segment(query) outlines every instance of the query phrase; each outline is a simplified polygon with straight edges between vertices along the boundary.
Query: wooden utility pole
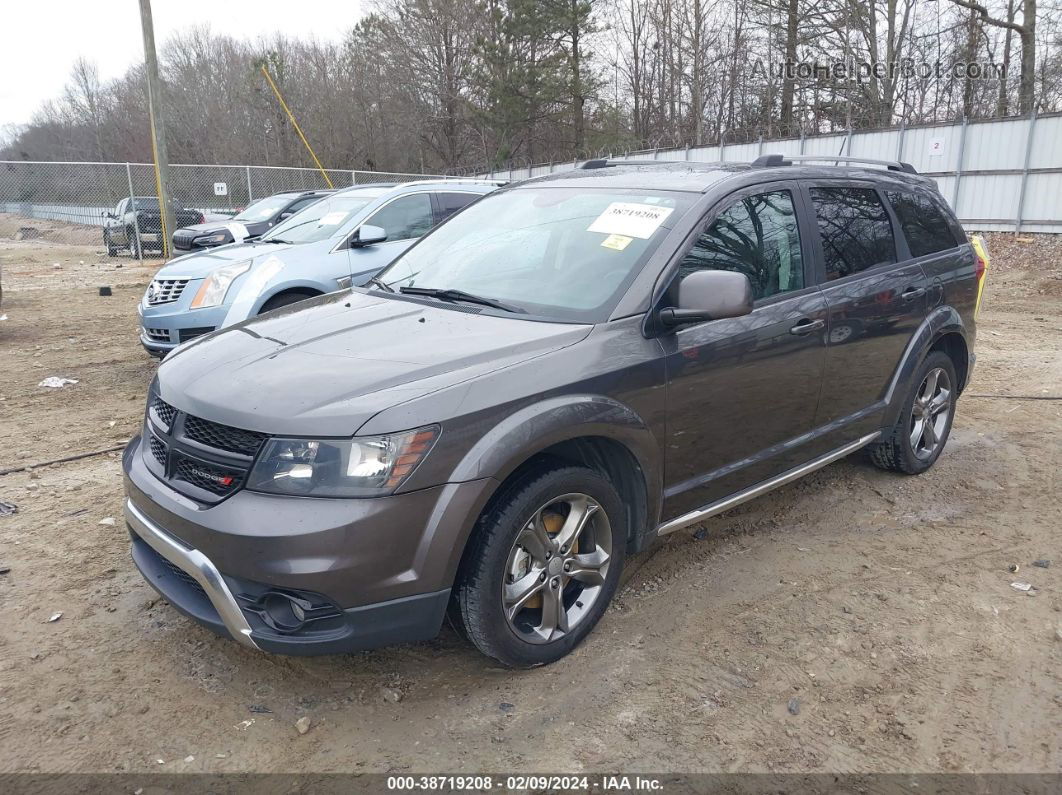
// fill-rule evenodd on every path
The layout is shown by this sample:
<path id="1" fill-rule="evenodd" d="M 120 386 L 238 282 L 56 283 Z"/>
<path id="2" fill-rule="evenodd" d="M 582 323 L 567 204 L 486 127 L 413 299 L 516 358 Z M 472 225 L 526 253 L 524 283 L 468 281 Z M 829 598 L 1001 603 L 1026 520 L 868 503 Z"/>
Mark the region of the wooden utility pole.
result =
<path id="1" fill-rule="evenodd" d="M 162 238 L 163 256 L 168 258 L 171 247 L 171 237 L 175 228 L 175 222 L 169 188 L 169 165 L 166 144 L 165 125 L 162 107 L 163 103 L 154 38 L 152 15 L 150 0 L 139 0 L 141 17 L 148 93 L 148 100 L 157 195 L 160 203 L 162 225 L 161 234 Z"/>

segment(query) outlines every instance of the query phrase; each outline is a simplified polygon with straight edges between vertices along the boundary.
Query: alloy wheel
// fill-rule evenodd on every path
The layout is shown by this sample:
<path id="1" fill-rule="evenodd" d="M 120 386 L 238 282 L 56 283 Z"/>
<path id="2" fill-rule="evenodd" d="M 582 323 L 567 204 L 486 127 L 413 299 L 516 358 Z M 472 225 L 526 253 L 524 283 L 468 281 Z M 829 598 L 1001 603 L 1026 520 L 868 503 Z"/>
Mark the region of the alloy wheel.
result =
<path id="1" fill-rule="evenodd" d="M 942 368 L 934 368 L 927 373 L 915 396 L 911 414 L 910 441 L 913 452 L 919 459 L 927 459 L 933 456 L 941 445 L 950 417 L 953 400 L 951 382 L 947 372 Z"/>
<path id="2" fill-rule="evenodd" d="M 585 619 L 600 596 L 606 580 L 612 555 L 612 532 L 607 514 L 598 502 L 586 494 L 570 493 L 556 498 L 539 508 L 525 521 L 508 556 L 501 597 L 504 613 L 512 630 L 526 642 L 542 644 L 557 640 L 573 630 Z"/>

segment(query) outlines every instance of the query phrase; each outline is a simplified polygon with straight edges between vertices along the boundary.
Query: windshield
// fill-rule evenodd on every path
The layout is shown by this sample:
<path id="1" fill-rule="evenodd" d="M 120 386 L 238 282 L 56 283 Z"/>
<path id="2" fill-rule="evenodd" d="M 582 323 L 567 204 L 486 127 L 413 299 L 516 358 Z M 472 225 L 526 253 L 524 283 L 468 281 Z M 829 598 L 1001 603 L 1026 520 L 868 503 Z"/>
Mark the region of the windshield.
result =
<path id="1" fill-rule="evenodd" d="M 377 277 L 395 290 L 411 287 L 459 290 L 521 308 L 531 315 L 578 322 L 601 322 L 606 319 L 635 275 L 675 222 L 692 204 L 696 195 L 673 192 L 543 187 L 528 187 L 493 194 L 467 208 L 424 238 Z"/>
<path id="2" fill-rule="evenodd" d="M 236 215 L 233 220 L 244 221 L 258 221 L 265 220 L 273 216 L 291 201 L 291 197 L 270 197 L 254 203 Z"/>
<path id="3" fill-rule="evenodd" d="M 380 195 L 377 191 L 360 191 L 330 196 L 309 206 L 277 226 L 263 237 L 262 240 L 280 240 L 293 243 L 306 243 L 326 239 L 338 232 L 351 217 Z"/>

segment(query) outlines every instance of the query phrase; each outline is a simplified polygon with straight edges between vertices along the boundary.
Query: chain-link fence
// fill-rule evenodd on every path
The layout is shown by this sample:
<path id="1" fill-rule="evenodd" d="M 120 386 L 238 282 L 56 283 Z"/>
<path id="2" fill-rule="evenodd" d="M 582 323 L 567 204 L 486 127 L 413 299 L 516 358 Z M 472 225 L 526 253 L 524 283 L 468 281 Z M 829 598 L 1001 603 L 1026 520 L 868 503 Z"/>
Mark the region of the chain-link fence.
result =
<path id="1" fill-rule="evenodd" d="M 67 244 L 104 246 L 103 227 L 116 222 L 107 214 L 117 214 L 123 201 L 131 197 L 156 197 L 156 182 L 153 164 L 77 162 L 0 161 L 0 236 L 13 235 L 21 238 L 39 238 Z M 263 166 L 213 165 L 174 165 L 170 167 L 170 191 L 175 205 L 195 213 L 181 213 L 186 220 L 196 213 L 205 221 L 229 219 L 253 202 L 281 192 L 329 188 L 322 172 L 316 169 Z M 375 183 L 394 183 L 430 178 L 434 175 L 330 169 L 325 171 L 334 188 Z"/>

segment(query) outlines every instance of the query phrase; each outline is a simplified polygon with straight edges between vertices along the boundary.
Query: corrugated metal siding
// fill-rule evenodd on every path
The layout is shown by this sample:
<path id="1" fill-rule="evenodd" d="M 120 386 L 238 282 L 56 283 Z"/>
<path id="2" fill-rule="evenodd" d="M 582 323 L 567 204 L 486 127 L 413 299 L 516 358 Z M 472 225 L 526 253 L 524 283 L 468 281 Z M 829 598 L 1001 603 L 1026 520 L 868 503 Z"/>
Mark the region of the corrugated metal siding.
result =
<path id="1" fill-rule="evenodd" d="M 1035 119 L 1023 118 L 970 122 L 946 124 L 853 133 L 850 140 L 845 134 L 840 134 L 726 145 L 633 153 L 613 159 L 715 162 L 748 162 L 763 154 L 835 156 L 840 155 L 909 162 L 921 173 L 932 175 L 949 205 L 957 201 L 956 214 L 970 230 L 995 231 L 1016 229 L 1020 210 L 1023 232 L 1062 232 L 1062 114 L 1053 114 Z M 572 162 L 496 171 L 484 176 L 515 180 L 575 167 Z"/>

